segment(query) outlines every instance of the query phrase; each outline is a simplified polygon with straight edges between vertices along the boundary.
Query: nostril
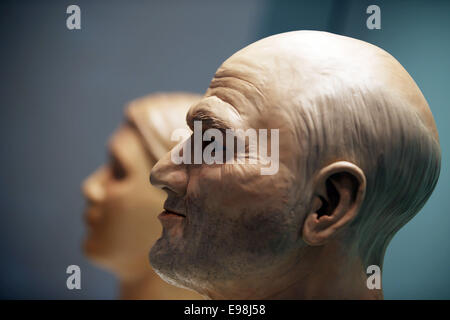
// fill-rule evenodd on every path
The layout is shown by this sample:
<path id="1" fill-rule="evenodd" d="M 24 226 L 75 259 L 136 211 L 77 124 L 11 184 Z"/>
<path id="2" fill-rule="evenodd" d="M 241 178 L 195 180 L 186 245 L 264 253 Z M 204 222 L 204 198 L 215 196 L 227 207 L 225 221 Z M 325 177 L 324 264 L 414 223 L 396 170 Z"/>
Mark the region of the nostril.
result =
<path id="1" fill-rule="evenodd" d="M 149 182 L 154 186 L 158 188 L 163 189 L 170 190 L 180 196 L 184 194 L 186 190 L 187 184 L 187 173 L 186 166 L 182 165 L 174 165 L 170 158 L 169 154 L 164 158 L 159 160 L 153 167 L 150 173 Z"/>
<path id="2" fill-rule="evenodd" d="M 163 188 L 165 185 L 164 181 L 160 177 L 161 174 L 159 173 L 154 169 L 152 169 L 149 176 L 149 180 L 150 184 L 154 186 L 159 188 Z"/>
<path id="3" fill-rule="evenodd" d="M 153 172 L 153 169 L 150 173 L 149 177 L 149 181 L 151 185 L 156 186 L 155 176 Z"/>

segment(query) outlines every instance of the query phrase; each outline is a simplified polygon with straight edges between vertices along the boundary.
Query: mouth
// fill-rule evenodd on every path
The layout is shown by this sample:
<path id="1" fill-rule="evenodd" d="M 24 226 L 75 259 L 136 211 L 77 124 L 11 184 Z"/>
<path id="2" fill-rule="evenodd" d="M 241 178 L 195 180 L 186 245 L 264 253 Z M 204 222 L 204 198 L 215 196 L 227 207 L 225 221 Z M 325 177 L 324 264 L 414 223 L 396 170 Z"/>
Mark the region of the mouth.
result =
<path id="1" fill-rule="evenodd" d="M 83 215 L 83 219 L 86 225 L 90 227 L 92 227 L 99 223 L 100 219 L 100 212 L 97 210 L 93 210 L 89 208 L 86 208 Z"/>
<path id="2" fill-rule="evenodd" d="M 178 218 L 178 219 L 182 218 L 186 218 L 186 215 L 182 214 L 184 213 L 174 211 L 170 209 L 166 208 L 164 208 L 164 211 L 157 217 L 161 219 L 172 218 Z"/>

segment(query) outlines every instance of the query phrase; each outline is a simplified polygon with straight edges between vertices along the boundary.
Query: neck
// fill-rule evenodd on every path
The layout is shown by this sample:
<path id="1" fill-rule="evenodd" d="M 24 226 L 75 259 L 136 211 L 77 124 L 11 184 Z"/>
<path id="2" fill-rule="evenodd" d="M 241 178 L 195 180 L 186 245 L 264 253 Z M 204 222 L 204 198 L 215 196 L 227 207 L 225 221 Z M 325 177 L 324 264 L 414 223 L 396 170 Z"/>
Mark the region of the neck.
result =
<path id="1" fill-rule="evenodd" d="M 240 280 L 238 287 L 230 286 L 222 287 L 209 291 L 205 295 L 212 299 L 278 299 L 282 300 L 297 299 L 383 299 L 382 290 L 375 289 L 371 290 L 367 288 L 367 276 L 360 258 L 338 242 L 334 242 L 320 247 L 306 246 L 299 256 L 289 258 L 282 264 L 286 267 L 278 267 L 269 279 L 266 275 L 258 275 L 251 279 L 247 277 Z"/>
<path id="2" fill-rule="evenodd" d="M 356 255 L 352 255 L 348 249 L 336 241 L 327 245 L 319 247 L 308 247 L 308 251 L 302 258 L 302 266 L 296 269 L 295 273 L 291 279 L 295 280 L 281 290 L 274 293 L 267 298 L 271 299 L 378 299 L 383 299 L 383 295 L 382 290 L 373 289 L 373 290 L 367 288 L 367 275 L 360 258 Z"/>
<path id="3" fill-rule="evenodd" d="M 120 285 L 120 299 L 129 300 L 138 300 L 155 299 L 159 299 L 155 296 L 159 293 L 154 288 L 157 283 L 157 276 L 154 272 L 150 271 L 149 272 L 145 272 L 139 275 L 129 276 L 123 276 L 119 277 Z"/>

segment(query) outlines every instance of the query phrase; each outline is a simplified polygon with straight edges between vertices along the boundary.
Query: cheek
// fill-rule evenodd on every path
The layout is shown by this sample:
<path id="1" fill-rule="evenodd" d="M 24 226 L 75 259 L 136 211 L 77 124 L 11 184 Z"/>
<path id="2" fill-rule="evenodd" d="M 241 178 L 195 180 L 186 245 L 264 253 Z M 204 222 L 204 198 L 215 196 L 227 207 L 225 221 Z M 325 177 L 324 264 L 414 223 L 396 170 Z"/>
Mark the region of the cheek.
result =
<path id="1" fill-rule="evenodd" d="M 145 210 L 146 204 L 145 200 L 140 193 L 133 189 L 133 184 L 126 182 L 116 184 L 111 184 L 107 189 L 106 197 L 103 203 L 102 210 L 103 217 L 99 227 L 101 228 L 104 235 L 112 245 L 124 238 L 129 237 L 129 233 L 136 234 L 139 230 L 135 228 L 144 221 L 142 217 Z"/>
<path id="2" fill-rule="evenodd" d="M 127 210 L 132 199 L 132 194 L 130 186 L 126 184 L 120 185 L 114 185 L 110 186 L 107 190 L 107 195 L 104 202 L 105 214 L 107 215 L 116 214 Z"/>
<path id="3" fill-rule="evenodd" d="M 261 175 L 260 170 L 260 166 L 245 164 L 235 164 L 231 165 L 204 166 L 191 172 L 187 195 L 205 210 L 218 210 L 222 212 L 239 213 L 243 211 L 277 211 L 284 210 L 292 204 L 293 194 L 295 187 L 295 181 L 293 177 L 285 167 L 281 166 L 277 174 L 273 175 Z"/>
<path id="4" fill-rule="evenodd" d="M 190 208 L 193 214 L 189 226 L 184 231 L 188 250 L 192 250 L 191 257 L 200 257 L 196 264 L 202 263 L 206 270 L 217 270 L 217 274 L 248 274 L 253 275 L 266 272 L 262 266 L 269 268 L 279 263 L 277 259 L 293 248 L 298 234 L 298 222 L 295 214 L 288 207 L 292 198 L 293 181 L 285 168 L 281 168 L 278 175 L 270 176 L 261 176 L 259 167 L 247 165 L 232 165 L 227 166 L 207 167 L 200 168 L 190 177 L 189 196 L 193 198 Z"/>
<path id="5" fill-rule="evenodd" d="M 159 200 L 158 193 L 155 198 L 150 189 L 136 189 L 133 184 L 125 184 L 109 189 L 108 197 L 105 203 L 104 210 L 104 217 L 101 224 L 101 229 L 102 239 L 109 248 L 114 251 L 114 255 L 123 255 L 132 256 L 138 254 L 146 255 L 153 241 L 155 241 L 161 232 L 161 227 L 156 217 L 158 213 L 162 211 L 162 205 Z"/>
<path id="6" fill-rule="evenodd" d="M 147 180 L 143 178 L 144 174 L 138 174 L 134 172 L 125 179 L 119 182 L 111 181 L 106 187 L 106 198 L 104 202 L 106 208 L 111 212 L 123 212 L 134 211 L 148 207 L 157 202 L 152 195 L 158 193 L 152 192 L 154 191 Z"/>

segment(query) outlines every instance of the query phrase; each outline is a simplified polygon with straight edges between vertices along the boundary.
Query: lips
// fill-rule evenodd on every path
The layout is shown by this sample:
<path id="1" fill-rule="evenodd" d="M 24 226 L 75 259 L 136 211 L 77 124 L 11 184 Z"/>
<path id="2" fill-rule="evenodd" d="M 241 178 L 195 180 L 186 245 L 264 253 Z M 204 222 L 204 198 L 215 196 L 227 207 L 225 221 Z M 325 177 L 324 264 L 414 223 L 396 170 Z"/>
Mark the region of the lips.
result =
<path id="1" fill-rule="evenodd" d="M 178 211 L 175 211 L 167 208 L 163 208 L 166 209 L 157 217 L 162 218 L 186 218 L 186 216 L 182 213 Z"/>
<path id="2" fill-rule="evenodd" d="M 92 227 L 100 222 L 101 214 L 99 210 L 96 210 L 91 208 L 87 208 L 84 213 L 84 220 L 87 225 Z"/>

